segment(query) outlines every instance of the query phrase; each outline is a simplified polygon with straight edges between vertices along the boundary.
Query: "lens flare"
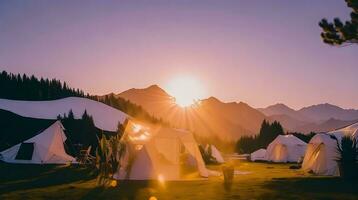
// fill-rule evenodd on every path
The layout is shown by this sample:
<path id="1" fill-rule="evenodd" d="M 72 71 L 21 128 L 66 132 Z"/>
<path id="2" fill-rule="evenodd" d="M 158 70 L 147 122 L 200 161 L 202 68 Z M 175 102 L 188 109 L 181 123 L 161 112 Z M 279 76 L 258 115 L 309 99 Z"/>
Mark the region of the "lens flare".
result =
<path id="1" fill-rule="evenodd" d="M 193 105 L 194 103 L 202 98 L 204 98 L 205 94 L 205 90 L 204 89 L 198 80 L 192 77 L 186 76 L 182 76 L 184 77 L 178 77 L 171 80 L 170 81 L 165 88 L 168 93 L 175 98 L 175 103 L 180 106 L 183 107 L 187 107 Z"/>

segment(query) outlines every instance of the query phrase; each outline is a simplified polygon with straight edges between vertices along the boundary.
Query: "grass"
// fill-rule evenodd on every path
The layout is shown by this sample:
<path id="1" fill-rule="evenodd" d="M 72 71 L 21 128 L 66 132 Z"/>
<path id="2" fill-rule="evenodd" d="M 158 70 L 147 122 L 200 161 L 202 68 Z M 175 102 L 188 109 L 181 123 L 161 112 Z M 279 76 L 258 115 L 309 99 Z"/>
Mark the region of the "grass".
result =
<path id="1" fill-rule="evenodd" d="M 222 177 L 212 177 L 207 180 L 201 181 L 188 181 L 166 182 L 162 184 L 157 182 L 145 182 L 141 181 L 129 182 L 119 182 L 117 187 L 111 188 L 105 188 L 97 187 L 94 175 L 88 170 L 77 167 L 51 166 L 23 165 L 12 165 L 0 163 L 0 199 L 110 199 L 149 199 L 152 195 L 159 199 L 358 199 L 358 182 L 345 182 L 339 178 L 329 177 L 323 177 L 306 174 L 298 169 L 288 169 L 292 164 L 279 164 L 236 162 L 235 169 L 240 171 L 251 172 L 250 174 L 235 176 L 233 184 L 230 189 L 224 187 Z M 210 166 L 209 168 L 215 170 L 220 170 L 220 166 Z"/>

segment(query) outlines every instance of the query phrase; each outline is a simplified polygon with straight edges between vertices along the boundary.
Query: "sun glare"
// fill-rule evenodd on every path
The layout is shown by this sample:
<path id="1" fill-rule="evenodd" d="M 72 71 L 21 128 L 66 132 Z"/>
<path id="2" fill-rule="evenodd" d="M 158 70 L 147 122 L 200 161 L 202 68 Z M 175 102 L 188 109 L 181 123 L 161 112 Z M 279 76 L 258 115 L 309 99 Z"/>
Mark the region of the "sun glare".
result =
<path id="1" fill-rule="evenodd" d="M 173 79 L 168 83 L 168 84 L 166 88 L 169 94 L 175 98 L 175 103 L 180 106 L 183 107 L 187 107 L 192 105 L 198 100 L 204 97 L 204 90 L 201 85 L 199 81 L 191 77 L 178 77 Z"/>

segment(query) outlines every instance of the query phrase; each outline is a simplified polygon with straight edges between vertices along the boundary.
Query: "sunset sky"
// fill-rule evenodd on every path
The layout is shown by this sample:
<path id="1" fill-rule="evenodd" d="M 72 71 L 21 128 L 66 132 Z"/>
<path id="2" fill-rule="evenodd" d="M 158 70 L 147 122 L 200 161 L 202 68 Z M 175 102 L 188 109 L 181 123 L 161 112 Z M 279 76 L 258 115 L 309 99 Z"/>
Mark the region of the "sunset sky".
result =
<path id="1" fill-rule="evenodd" d="M 132 88 L 143 88 L 153 84 L 166 88 L 171 80 L 185 76 L 197 80 L 205 92 L 202 97 L 214 96 L 224 101 L 243 101 L 254 107 L 263 107 L 280 102 L 284 103 L 294 108 L 327 102 L 347 108 L 358 108 L 358 46 L 340 47 L 330 47 L 320 40 L 318 22 L 325 17 L 331 20 L 335 17 L 347 18 L 350 11 L 343 0 L 301 0 L 297 1 L 279 0 L 254 1 L 250 0 L 216 1 L 183 0 L 179 1 L 90 1 L 85 5 L 80 1 L 4 1 L 0 1 L 0 69 L 15 73 L 24 73 L 60 79 L 69 83 L 72 87 L 81 88 L 90 93 L 95 94 L 117 93 Z"/>

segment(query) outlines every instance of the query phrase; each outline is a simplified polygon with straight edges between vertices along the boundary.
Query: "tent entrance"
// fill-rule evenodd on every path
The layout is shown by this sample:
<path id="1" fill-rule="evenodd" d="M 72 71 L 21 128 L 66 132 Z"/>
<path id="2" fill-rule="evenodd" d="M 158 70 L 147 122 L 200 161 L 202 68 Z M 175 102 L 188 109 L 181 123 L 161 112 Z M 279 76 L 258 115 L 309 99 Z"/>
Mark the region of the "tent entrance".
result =
<path id="1" fill-rule="evenodd" d="M 21 143 L 21 144 L 19 148 L 18 152 L 15 158 L 17 160 L 32 160 L 33 153 L 34 149 L 34 143 Z"/>

